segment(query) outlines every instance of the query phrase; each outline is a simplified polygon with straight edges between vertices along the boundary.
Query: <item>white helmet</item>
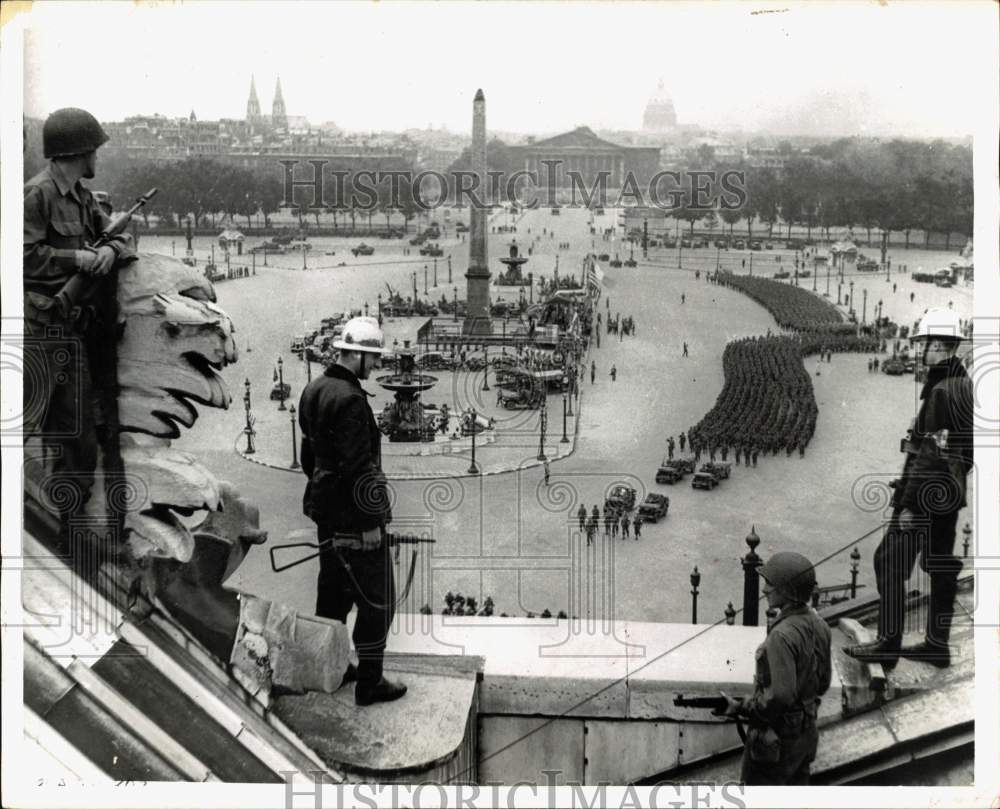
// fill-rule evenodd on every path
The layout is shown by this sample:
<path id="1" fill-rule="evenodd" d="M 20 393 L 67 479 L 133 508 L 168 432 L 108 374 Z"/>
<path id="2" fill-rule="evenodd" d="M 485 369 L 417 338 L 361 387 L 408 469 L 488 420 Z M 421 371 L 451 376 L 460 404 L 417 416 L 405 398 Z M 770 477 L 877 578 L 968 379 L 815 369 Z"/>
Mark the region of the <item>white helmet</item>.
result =
<path id="1" fill-rule="evenodd" d="M 376 318 L 372 317 L 362 316 L 350 319 L 344 326 L 341 336 L 333 342 L 332 346 L 336 349 L 378 354 L 384 354 L 384 336 Z"/>
<path id="2" fill-rule="evenodd" d="M 910 339 L 914 341 L 925 340 L 936 338 L 949 338 L 957 340 L 963 339 L 960 319 L 954 311 L 941 307 L 927 309 Z"/>

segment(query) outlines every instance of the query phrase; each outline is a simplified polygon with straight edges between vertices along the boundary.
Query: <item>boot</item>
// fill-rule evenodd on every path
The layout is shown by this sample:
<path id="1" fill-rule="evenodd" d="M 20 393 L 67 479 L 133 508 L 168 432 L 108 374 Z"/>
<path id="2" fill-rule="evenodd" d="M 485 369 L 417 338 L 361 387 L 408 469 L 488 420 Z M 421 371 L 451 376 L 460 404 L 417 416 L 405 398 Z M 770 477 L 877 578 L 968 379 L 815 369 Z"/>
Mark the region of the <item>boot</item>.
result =
<path id="1" fill-rule="evenodd" d="M 905 646 L 901 650 L 902 656 L 942 668 L 948 668 L 951 662 L 949 641 L 953 615 L 955 595 L 957 591 L 957 580 L 951 577 L 932 576 L 925 639 L 919 643 Z"/>
<path id="2" fill-rule="evenodd" d="M 355 703 L 360 706 L 367 706 L 379 702 L 389 702 L 399 699 L 407 693 L 407 685 L 393 682 L 383 677 L 375 683 L 361 681 L 357 682 L 355 689 Z"/>
<path id="3" fill-rule="evenodd" d="M 885 668 L 890 670 L 896 667 L 900 653 L 900 641 L 896 639 L 879 638 L 874 642 L 845 647 L 844 652 L 853 658 L 866 663 L 879 663 Z"/>

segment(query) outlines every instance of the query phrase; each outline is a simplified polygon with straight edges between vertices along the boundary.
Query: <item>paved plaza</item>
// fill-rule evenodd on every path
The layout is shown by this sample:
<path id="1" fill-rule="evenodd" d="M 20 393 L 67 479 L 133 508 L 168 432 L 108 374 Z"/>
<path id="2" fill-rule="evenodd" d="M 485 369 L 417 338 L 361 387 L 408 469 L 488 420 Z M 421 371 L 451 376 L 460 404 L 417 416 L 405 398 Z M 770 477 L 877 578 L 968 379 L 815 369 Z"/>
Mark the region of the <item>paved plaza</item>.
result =
<path id="1" fill-rule="evenodd" d="M 719 620 L 728 601 L 741 606 L 743 537 L 755 526 L 764 556 L 779 548 L 796 548 L 819 563 L 820 586 L 849 582 L 849 544 L 879 524 L 885 483 L 900 472 L 898 441 L 916 407 L 918 389 L 911 378 L 867 373 L 865 355 L 835 355 L 829 364 L 806 358 L 820 408 L 816 431 L 804 457 L 760 457 L 757 468 L 734 467 L 732 477 L 713 491 L 693 491 L 687 481 L 671 486 L 654 484 L 655 467 L 666 453 L 665 437 L 689 429 L 712 407 L 723 384 L 721 354 L 727 341 L 776 329 L 773 317 L 743 294 L 706 283 L 704 270 L 715 267 L 716 250 L 684 250 L 677 268 L 677 251 L 653 250 L 634 268 L 608 269 L 599 311 L 635 317 L 636 336 L 601 335 L 601 348 L 591 347 L 581 397 L 568 424 L 570 444 L 562 444 L 562 396 L 550 394 L 546 454 L 552 457 L 550 486 L 544 487 L 538 453 L 538 412 L 496 410 L 495 391 L 482 391 L 482 374 L 444 374 L 425 400 L 475 408 L 497 420 L 496 440 L 477 447 L 477 460 L 487 475 L 468 476 L 469 455 L 464 444 L 445 455 L 402 455 L 385 440 L 387 469 L 395 488 L 394 524 L 400 529 L 432 532 L 438 543 L 424 556 L 403 611 L 415 611 L 426 602 L 439 612 L 448 589 L 495 600 L 497 612 L 590 611 L 598 607 L 568 604 L 569 590 L 583 566 L 592 571 L 616 618 L 650 621 L 687 621 L 690 616 L 689 574 L 696 565 L 702 576 L 698 615 L 703 622 Z M 423 294 L 423 266 L 429 265 L 429 297 L 463 295 L 468 248 L 449 229 L 441 244 L 454 263 L 452 284 L 447 283 L 446 260 L 438 259 L 438 285 L 434 288 L 432 263 L 416 254 L 403 256 L 405 242 L 377 240 L 375 256 L 354 259 L 347 250 L 356 240 L 316 238 L 306 271 L 299 256 L 274 256 L 251 277 L 217 284 L 219 303 L 236 322 L 241 361 L 222 372 L 235 399 L 229 411 L 201 410 L 199 421 L 175 445 L 198 454 L 207 467 L 258 503 L 272 543 L 311 523 L 300 512 L 305 475 L 285 469 L 293 460 L 290 417 L 267 398 L 278 355 L 295 404 L 306 380 L 306 366 L 288 351 L 290 338 L 332 313 L 374 304 L 386 281 L 405 296 L 415 273 Z M 588 212 L 566 208 L 558 218 L 545 209 L 520 216 L 516 233 L 490 235 L 491 270 L 496 274 L 511 238 L 533 252 L 525 269 L 551 277 L 558 256 L 560 274 L 578 273 L 587 251 L 629 254 L 626 248 L 590 235 Z M 962 317 L 972 315 L 972 287 L 941 288 L 910 282 L 909 270 L 944 266 L 955 254 L 893 249 L 893 267 L 907 263 L 907 273 L 853 275 L 855 307 L 860 317 L 862 289 L 868 289 L 868 319 L 881 298 L 884 315 L 911 324 L 927 306 L 951 304 Z M 643 525 L 642 539 L 599 544 L 585 564 L 574 549 L 575 512 L 581 502 L 590 509 L 616 481 L 670 496 L 669 515 L 657 524 Z M 314 609 L 316 562 L 279 574 L 271 573 L 265 551 L 258 550 L 240 567 L 233 585 L 309 612 Z M 244 379 L 251 381 L 260 464 L 241 458 Z M 873 587 L 871 556 L 879 537 L 877 532 L 862 543 L 861 585 Z M 146 238 L 141 248 L 170 253 L 170 239 Z M 386 321 L 387 340 L 413 329 L 409 323 Z M 757 253 L 754 271 L 771 274 L 772 253 Z M 389 396 L 370 381 L 376 411 Z M 614 210 L 594 220 L 599 230 L 616 222 Z M 207 254 L 208 240 L 195 241 L 199 259 Z M 590 384 L 589 361 L 596 363 L 596 381 Z M 691 356 L 681 357 L 685 340 Z"/>

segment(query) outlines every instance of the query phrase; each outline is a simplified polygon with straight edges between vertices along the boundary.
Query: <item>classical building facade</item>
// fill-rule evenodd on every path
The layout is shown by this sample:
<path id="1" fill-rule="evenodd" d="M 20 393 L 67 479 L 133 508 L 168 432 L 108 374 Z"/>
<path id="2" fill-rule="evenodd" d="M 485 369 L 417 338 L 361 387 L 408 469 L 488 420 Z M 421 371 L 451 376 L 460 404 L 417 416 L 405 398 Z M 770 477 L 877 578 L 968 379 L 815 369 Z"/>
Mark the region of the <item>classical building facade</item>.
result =
<path id="1" fill-rule="evenodd" d="M 623 146 L 602 139 L 585 125 L 572 131 L 546 139 L 509 148 L 518 166 L 529 172 L 537 172 L 539 186 L 545 187 L 552 176 L 558 189 L 571 186 L 570 172 L 578 172 L 588 188 L 592 187 L 601 172 L 608 172 L 608 187 L 620 187 L 630 172 L 639 183 L 645 183 L 658 169 L 660 148 Z"/>

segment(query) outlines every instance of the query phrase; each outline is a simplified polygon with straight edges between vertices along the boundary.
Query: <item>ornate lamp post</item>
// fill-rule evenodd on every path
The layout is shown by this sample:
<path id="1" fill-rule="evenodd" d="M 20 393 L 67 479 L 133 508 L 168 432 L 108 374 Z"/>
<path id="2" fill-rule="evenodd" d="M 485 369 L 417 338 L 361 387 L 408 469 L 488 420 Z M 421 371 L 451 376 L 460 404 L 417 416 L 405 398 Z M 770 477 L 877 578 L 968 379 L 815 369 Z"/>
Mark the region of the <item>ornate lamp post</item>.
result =
<path id="1" fill-rule="evenodd" d="M 457 307 L 457 285 L 453 289 L 453 294 L 454 296 L 453 301 L 454 305 L 453 312 L 453 321 L 457 322 L 458 318 L 457 317 L 458 308 Z"/>
<path id="2" fill-rule="evenodd" d="M 733 626 L 735 623 L 736 611 L 731 601 L 729 601 L 724 611 L 725 621 L 728 626 Z"/>
<path id="3" fill-rule="evenodd" d="M 862 290 L 863 299 L 862 324 L 866 323 L 867 297 L 867 288 Z"/>
<path id="4" fill-rule="evenodd" d="M 972 536 L 972 530 L 970 525 L 967 521 L 962 529 L 963 537 L 963 558 L 967 558 Z"/>
<path id="5" fill-rule="evenodd" d="M 568 386 L 569 384 L 567 376 L 564 374 L 562 381 L 563 420 L 563 433 L 559 443 L 569 443 L 567 432 L 567 413 L 568 391 Z"/>
<path id="6" fill-rule="evenodd" d="M 476 460 L 476 419 L 477 415 L 475 409 L 471 409 L 471 416 L 471 461 L 469 469 L 467 470 L 469 474 L 479 474 L 479 469 Z"/>
<path id="7" fill-rule="evenodd" d="M 285 405 L 285 396 L 283 378 L 283 359 L 279 356 L 277 360 L 279 383 L 279 406 L 278 410 L 283 411 L 287 409 Z"/>
<path id="8" fill-rule="evenodd" d="M 244 398 L 249 404 L 251 392 L 251 385 L 250 380 L 246 376 L 244 386 L 245 384 L 245 391 Z"/>
<path id="9" fill-rule="evenodd" d="M 851 599 L 855 599 L 857 590 L 857 581 L 861 556 L 856 546 L 850 554 L 851 586 Z"/>
<path id="10" fill-rule="evenodd" d="M 698 570 L 697 566 L 695 566 L 693 571 L 690 575 L 690 580 L 692 587 L 691 593 L 692 597 L 692 624 L 697 624 L 697 601 L 699 592 L 698 588 L 701 580 L 701 575 Z"/>
<path id="11" fill-rule="evenodd" d="M 449 253 L 448 260 L 448 283 L 452 283 L 452 263 L 451 256 Z"/>
<path id="12" fill-rule="evenodd" d="M 838 287 L 837 306 L 841 305 L 841 299 L 842 283 L 838 281 Z"/>
<path id="13" fill-rule="evenodd" d="M 544 448 L 547 424 L 547 407 L 545 399 L 543 398 L 540 414 L 539 422 L 540 426 L 540 430 L 539 451 L 537 456 L 537 460 L 542 461 L 546 460 Z"/>
<path id="14" fill-rule="evenodd" d="M 433 285 L 436 289 L 438 285 L 437 272 L 437 260 L 436 256 L 433 260 Z"/>
<path id="15" fill-rule="evenodd" d="M 255 432 L 253 428 L 255 420 L 251 412 L 251 400 L 249 386 L 249 381 L 247 381 L 247 389 L 243 397 L 246 422 L 244 430 L 246 436 L 247 444 L 244 454 L 255 454 L 255 448 L 253 439 Z"/>
<path id="16" fill-rule="evenodd" d="M 852 279 L 849 283 L 850 294 L 849 303 L 849 312 L 854 313 L 853 300 L 853 294 L 854 282 Z"/>
<path id="17" fill-rule="evenodd" d="M 826 289 L 824 296 L 829 298 L 830 292 L 830 275 L 831 271 L 830 262 L 827 260 Z"/>
<path id="18" fill-rule="evenodd" d="M 297 456 L 296 426 L 295 409 L 294 404 L 289 407 L 289 411 L 291 426 L 292 448 L 292 461 L 290 467 L 292 469 L 297 469 L 300 467 Z"/>
<path id="19" fill-rule="evenodd" d="M 484 361 L 485 365 L 484 372 L 484 380 L 482 390 L 485 391 L 489 391 L 488 379 L 489 367 L 488 350 L 489 346 L 484 344 Z"/>
<path id="20" fill-rule="evenodd" d="M 761 541 L 753 525 L 750 533 L 744 540 L 750 549 L 741 561 L 744 573 L 744 591 L 743 626 L 757 626 L 759 619 L 759 579 L 758 568 L 764 563 L 755 550 Z"/>
<path id="21" fill-rule="evenodd" d="M 578 394 L 578 389 L 576 367 L 568 365 L 564 373 L 564 377 L 569 379 L 568 404 L 567 415 L 572 418 L 574 416 L 573 409 L 573 395 L 575 390 Z"/>
<path id="22" fill-rule="evenodd" d="M 424 270 L 424 292 L 425 298 L 428 294 L 428 267 L 425 263 L 423 270 Z"/>
<path id="23" fill-rule="evenodd" d="M 377 308 L 378 316 L 377 318 L 380 326 L 382 322 L 382 297 L 381 293 L 378 293 L 377 300 Z"/>

